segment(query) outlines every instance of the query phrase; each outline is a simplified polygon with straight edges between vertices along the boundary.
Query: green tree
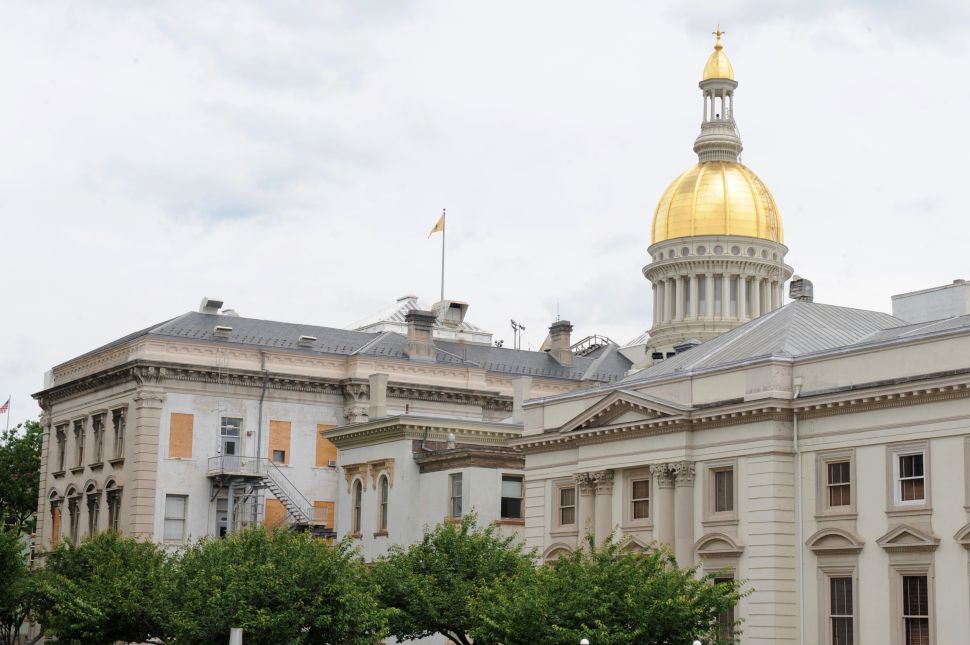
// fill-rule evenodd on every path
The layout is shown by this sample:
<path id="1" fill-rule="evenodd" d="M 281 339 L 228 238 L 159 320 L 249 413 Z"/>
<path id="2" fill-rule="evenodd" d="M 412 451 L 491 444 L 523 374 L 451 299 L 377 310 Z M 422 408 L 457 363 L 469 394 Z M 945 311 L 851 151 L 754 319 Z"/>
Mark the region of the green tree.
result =
<path id="1" fill-rule="evenodd" d="M 171 588 L 173 613 L 172 635 L 177 643 L 227 642 L 231 626 L 243 628 L 245 642 L 250 645 L 313 644 L 370 645 L 381 640 L 387 633 L 387 611 L 380 606 L 377 595 L 378 590 L 365 565 L 347 540 L 333 545 L 303 533 L 257 528 L 232 534 L 224 539 L 205 539 L 187 549 L 176 564 Z"/>
<path id="2" fill-rule="evenodd" d="M 476 598 L 504 579 L 513 579 L 534 570 L 534 557 L 526 553 L 516 538 L 500 536 L 494 526 L 478 527 L 475 515 L 468 515 L 459 523 L 443 523 L 426 532 L 422 540 L 407 547 L 396 545 L 375 566 L 374 573 L 380 585 L 384 604 L 392 609 L 391 633 L 400 640 L 409 640 L 439 634 L 460 645 L 471 644 L 469 636 L 477 621 L 471 607 Z"/>
<path id="3" fill-rule="evenodd" d="M 29 614 L 29 607 L 26 601 L 26 588 L 30 574 L 25 553 L 25 545 L 20 532 L 11 528 L 0 526 L 0 642 L 6 645 L 14 642 Z"/>
<path id="4" fill-rule="evenodd" d="M 735 606 L 741 596 L 739 583 L 715 584 L 712 576 L 697 577 L 696 568 L 678 568 L 673 557 L 665 547 L 639 553 L 626 549 L 625 544 L 608 541 L 598 548 L 591 540 L 588 547 L 562 557 L 552 564 L 521 575 L 504 578 L 474 602 L 472 610 L 478 618 L 472 633 L 476 643 L 502 643 L 506 645 L 531 645 L 535 643 L 573 645 L 585 637 L 597 645 L 682 645 L 699 638 L 705 643 L 722 642 L 717 617 Z"/>
<path id="5" fill-rule="evenodd" d="M 41 424 L 33 420 L 0 433 L 0 525 L 14 527 L 18 532 L 32 532 L 34 525 L 33 517 L 37 507 L 42 440 L 43 433 Z"/>
<path id="6" fill-rule="evenodd" d="M 64 542 L 47 556 L 45 569 L 35 584 L 39 618 L 47 633 L 58 638 L 58 642 L 79 643 L 90 645 L 124 642 L 166 641 L 170 608 L 165 604 L 171 569 L 171 558 L 156 544 L 125 537 L 114 531 L 106 531 L 87 538 L 77 545 Z"/>

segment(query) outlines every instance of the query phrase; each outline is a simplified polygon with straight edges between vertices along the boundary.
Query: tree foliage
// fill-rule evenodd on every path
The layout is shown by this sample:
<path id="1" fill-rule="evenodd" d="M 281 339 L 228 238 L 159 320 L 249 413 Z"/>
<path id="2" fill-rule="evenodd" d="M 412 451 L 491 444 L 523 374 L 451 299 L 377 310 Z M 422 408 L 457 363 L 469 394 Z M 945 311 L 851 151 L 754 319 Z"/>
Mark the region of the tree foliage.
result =
<path id="1" fill-rule="evenodd" d="M 25 545 L 20 532 L 10 528 L 0 526 L 0 644 L 13 644 L 30 611 L 27 601 L 27 586 L 30 574 L 25 555 Z"/>
<path id="2" fill-rule="evenodd" d="M 525 553 L 515 537 L 502 537 L 494 526 L 478 527 L 475 515 L 468 515 L 459 523 L 446 522 L 425 533 L 420 541 L 407 547 L 392 546 L 387 555 L 377 563 L 374 572 L 380 585 L 384 603 L 393 610 L 391 618 L 391 633 L 400 640 L 415 639 L 439 633 L 458 645 L 470 644 L 468 636 L 477 623 L 471 604 L 480 595 L 504 579 L 514 579 L 532 570 L 535 558 Z"/>
<path id="3" fill-rule="evenodd" d="M 43 431 L 40 423 L 32 420 L 0 433 L 0 525 L 11 527 L 22 532 L 29 532 L 33 530 L 33 516 L 37 508 L 40 466 Z"/>
<path id="4" fill-rule="evenodd" d="M 626 549 L 624 543 L 607 542 L 597 547 L 591 539 L 586 548 L 564 556 L 551 564 L 513 577 L 505 577 L 475 600 L 472 609 L 479 620 L 471 631 L 476 643 L 502 643 L 506 645 L 530 645 L 535 643 L 573 645 L 585 637 L 597 645 L 679 645 L 699 638 L 704 642 L 719 642 L 718 616 L 736 605 L 740 597 L 739 583 L 715 584 L 712 575 L 699 577 L 693 568 L 678 568 L 668 549 L 660 548 L 640 552 Z"/>
<path id="5" fill-rule="evenodd" d="M 172 560 L 158 545 L 123 536 L 113 531 L 106 531 L 87 538 L 77 545 L 64 542 L 48 555 L 44 575 L 39 581 L 39 612 L 47 633 L 57 637 L 59 641 L 89 644 L 124 642 L 144 642 L 152 639 L 165 640 L 170 607 L 167 602 Z"/>
<path id="6" fill-rule="evenodd" d="M 303 533 L 258 528 L 233 534 L 224 539 L 205 539 L 187 549 L 176 563 L 170 588 L 172 612 L 171 630 L 172 643 L 226 642 L 230 627 L 243 627 L 245 643 L 253 645 L 308 644 L 372 645 L 386 635 L 387 613 L 379 604 L 376 587 L 363 562 L 356 554 L 348 541 L 330 544 Z"/>

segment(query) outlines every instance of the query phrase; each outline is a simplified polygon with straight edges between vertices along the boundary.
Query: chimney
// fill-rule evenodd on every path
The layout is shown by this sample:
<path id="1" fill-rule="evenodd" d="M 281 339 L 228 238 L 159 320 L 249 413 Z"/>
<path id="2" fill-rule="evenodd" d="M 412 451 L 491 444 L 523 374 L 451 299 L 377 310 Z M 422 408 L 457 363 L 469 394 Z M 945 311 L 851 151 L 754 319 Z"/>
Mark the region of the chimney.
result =
<path id="1" fill-rule="evenodd" d="M 435 358 L 435 350 L 433 342 L 433 330 L 436 319 L 436 315 L 432 312 L 414 309 L 408 312 L 404 318 L 407 325 L 407 332 L 405 354 L 412 360 L 433 362 Z"/>
<path id="2" fill-rule="evenodd" d="M 201 302 L 199 309 L 199 313 L 212 314 L 218 314 L 220 309 L 223 307 L 224 302 L 219 300 L 206 297 L 204 297 Z"/>
<path id="3" fill-rule="evenodd" d="M 387 416 L 387 392 L 388 374 L 376 373 L 369 376 L 369 400 L 368 419 L 373 420 L 385 417 Z"/>
<path id="4" fill-rule="evenodd" d="M 809 302 L 813 302 L 813 286 L 812 282 L 799 276 L 795 275 L 791 279 L 789 291 L 789 297 L 794 300 Z"/>
<path id="5" fill-rule="evenodd" d="M 552 324 L 549 329 L 550 348 L 547 350 L 552 357 L 563 366 L 571 366 L 573 363 L 573 355 L 571 349 L 571 332 L 573 328 L 570 322 L 565 320 L 559 320 Z"/>
<path id="6" fill-rule="evenodd" d="M 519 377 L 512 380 L 513 395 L 512 421 L 519 423 L 523 421 L 523 402 L 529 398 L 532 381 L 531 377 Z"/>

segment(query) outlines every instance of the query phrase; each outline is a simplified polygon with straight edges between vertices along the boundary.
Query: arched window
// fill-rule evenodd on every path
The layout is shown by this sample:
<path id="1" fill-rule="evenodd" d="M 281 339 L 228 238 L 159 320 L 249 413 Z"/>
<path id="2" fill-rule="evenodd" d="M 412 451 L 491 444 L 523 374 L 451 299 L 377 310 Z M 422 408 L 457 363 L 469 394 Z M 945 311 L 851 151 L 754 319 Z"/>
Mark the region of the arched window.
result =
<path id="1" fill-rule="evenodd" d="M 382 532 L 386 532 L 388 528 L 388 513 L 389 483 L 388 478 L 385 474 L 380 477 L 378 488 L 379 494 L 379 507 L 378 530 Z"/>
<path id="2" fill-rule="evenodd" d="M 122 489 L 116 485 L 116 481 L 112 480 L 105 485 L 106 494 L 106 498 L 108 509 L 108 528 L 115 531 L 119 530 L 120 518 Z"/>
<path id="3" fill-rule="evenodd" d="M 61 515 L 62 511 L 61 506 L 62 500 L 56 490 L 52 490 L 49 496 L 50 511 L 52 524 L 51 541 L 51 545 L 54 546 L 59 542 L 61 534 Z"/>
<path id="4" fill-rule="evenodd" d="M 352 523 L 351 532 L 355 535 L 361 534 L 362 500 L 362 484 L 359 478 L 354 483 L 352 496 Z"/>
<path id="5" fill-rule="evenodd" d="M 67 492 L 69 519 L 69 536 L 73 543 L 77 544 L 79 537 L 80 507 L 80 502 L 81 494 L 72 486 Z"/>
<path id="6" fill-rule="evenodd" d="M 96 487 L 94 483 L 90 483 L 86 488 L 85 493 L 88 516 L 88 535 L 94 535 L 99 530 L 100 491 Z"/>

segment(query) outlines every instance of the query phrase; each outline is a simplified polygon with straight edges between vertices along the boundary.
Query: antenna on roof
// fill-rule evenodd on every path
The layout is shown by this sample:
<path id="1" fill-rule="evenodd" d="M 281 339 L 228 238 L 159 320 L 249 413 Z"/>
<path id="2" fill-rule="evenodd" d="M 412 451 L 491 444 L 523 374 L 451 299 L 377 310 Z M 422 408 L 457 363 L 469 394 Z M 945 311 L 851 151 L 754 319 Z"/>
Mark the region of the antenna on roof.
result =
<path id="1" fill-rule="evenodd" d="M 513 345 L 514 349 L 521 349 L 521 332 L 525 331 L 526 327 L 513 319 L 510 321 L 513 332 L 514 341 Z"/>
<path id="2" fill-rule="evenodd" d="M 560 320 L 560 304 L 558 300 L 557 301 L 557 308 L 556 321 L 559 322 Z"/>

